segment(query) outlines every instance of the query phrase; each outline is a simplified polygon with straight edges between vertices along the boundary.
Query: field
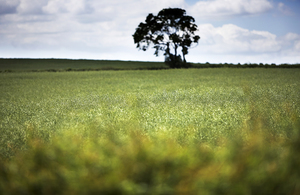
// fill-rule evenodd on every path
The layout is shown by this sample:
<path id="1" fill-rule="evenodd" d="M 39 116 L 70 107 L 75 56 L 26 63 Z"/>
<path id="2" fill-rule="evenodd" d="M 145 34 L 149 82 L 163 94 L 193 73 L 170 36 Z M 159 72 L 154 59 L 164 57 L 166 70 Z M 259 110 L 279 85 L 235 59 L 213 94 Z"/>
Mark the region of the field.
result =
<path id="1" fill-rule="evenodd" d="M 168 67 L 162 62 L 147 62 L 125 61 L 98 60 L 86 60 L 82 59 L 80 60 L 58 59 L 0 59 L 0 72 L 45 72 L 68 71 L 77 71 L 100 70 L 121 70 L 154 69 L 165 69 Z"/>
<path id="2" fill-rule="evenodd" d="M 300 193 L 300 128 L 299 124 L 300 110 L 300 69 L 238 69 L 226 68 L 212 69 L 201 69 L 97 71 L 79 72 L 17 72 L 0 74 L 0 190 L 9 194 L 19 193 L 38 194 L 88 194 L 92 193 L 115 194 L 294 194 Z"/>
<path id="3" fill-rule="evenodd" d="M 0 73 L 5 72 L 49 72 L 82 71 L 124 70 L 151 70 L 170 69 L 165 63 L 161 62 L 148 62 L 126 61 L 99 60 L 89 60 L 81 59 L 77 60 L 65 59 L 6 59 L 0 58 Z M 207 62 L 206 64 L 200 63 L 190 63 L 189 66 L 193 68 L 222 68 L 226 67 L 235 68 L 294 68 L 300 68 L 300 64 L 282 64 L 278 65 L 272 64 L 240 64 L 211 64 Z"/>

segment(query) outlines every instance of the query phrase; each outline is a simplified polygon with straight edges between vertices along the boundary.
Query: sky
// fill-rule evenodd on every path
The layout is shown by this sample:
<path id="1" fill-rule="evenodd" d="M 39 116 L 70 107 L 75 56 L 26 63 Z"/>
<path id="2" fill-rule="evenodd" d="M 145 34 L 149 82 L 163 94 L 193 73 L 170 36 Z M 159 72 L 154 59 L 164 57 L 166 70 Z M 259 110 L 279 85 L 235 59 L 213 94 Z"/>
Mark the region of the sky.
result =
<path id="1" fill-rule="evenodd" d="M 186 10 L 186 14 L 195 18 L 195 22 L 198 26 L 197 33 L 201 38 L 197 47 L 189 49 L 189 53 L 186 57 L 187 61 L 203 63 L 274 63 L 278 64 L 285 63 L 300 63 L 300 0 L 0 0 L 0 58 L 55 58 L 78 59 L 122 60 L 141 61 L 164 61 L 164 55 L 156 57 L 152 48 L 145 51 L 138 50 L 134 44 L 132 36 L 140 22 L 144 22 L 149 13 L 157 14 L 164 8 L 181 8 Z"/>

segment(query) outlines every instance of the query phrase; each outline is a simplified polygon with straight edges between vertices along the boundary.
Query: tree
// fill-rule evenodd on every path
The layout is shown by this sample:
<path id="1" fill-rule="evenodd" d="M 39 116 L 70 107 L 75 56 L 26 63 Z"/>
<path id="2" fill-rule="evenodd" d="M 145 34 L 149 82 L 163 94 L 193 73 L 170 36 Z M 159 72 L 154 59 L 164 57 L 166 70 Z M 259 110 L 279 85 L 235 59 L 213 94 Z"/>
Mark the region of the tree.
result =
<path id="1" fill-rule="evenodd" d="M 156 16 L 151 13 L 146 17 L 145 23 L 141 22 L 137 28 L 133 36 L 134 42 L 137 46 L 136 47 L 144 51 L 148 49 L 150 45 L 154 44 L 153 48 L 155 49 L 154 55 L 158 56 L 160 51 L 164 51 L 165 58 L 165 62 L 172 68 L 178 68 L 183 67 L 187 65 L 185 56 L 188 54 L 188 48 L 198 43 L 200 37 L 194 33 L 197 31 L 197 26 L 193 17 L 186 15 L 186 11 L 182 9 L 178 8 L 168 8 L 160 11 L 157 16 Z M 181 48 L 182 58 L 178 52 L 178 48 Z M 174 54 L 170 53 L 173 48 Z"/>

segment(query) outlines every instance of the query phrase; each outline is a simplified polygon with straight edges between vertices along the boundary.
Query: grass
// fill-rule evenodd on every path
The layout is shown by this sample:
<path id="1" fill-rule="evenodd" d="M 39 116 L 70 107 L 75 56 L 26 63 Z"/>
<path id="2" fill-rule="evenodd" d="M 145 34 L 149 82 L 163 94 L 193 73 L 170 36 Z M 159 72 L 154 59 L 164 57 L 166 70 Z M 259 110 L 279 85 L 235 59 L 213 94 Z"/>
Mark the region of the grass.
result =
<path id="1" fill-rule="evenodd" d="M 35 194 L 88 194 L 93 193 L 142 194 L 296 194 L 300 192 L 299 152 L 300 80 L 299 69 L 222 69 L 157 70 L 80 72 L 21 72 L 0 74 L 1 93 L 0 98 L 0 149 L 1 163 L 0 190 L 8 194 L 20 193 Z"/>

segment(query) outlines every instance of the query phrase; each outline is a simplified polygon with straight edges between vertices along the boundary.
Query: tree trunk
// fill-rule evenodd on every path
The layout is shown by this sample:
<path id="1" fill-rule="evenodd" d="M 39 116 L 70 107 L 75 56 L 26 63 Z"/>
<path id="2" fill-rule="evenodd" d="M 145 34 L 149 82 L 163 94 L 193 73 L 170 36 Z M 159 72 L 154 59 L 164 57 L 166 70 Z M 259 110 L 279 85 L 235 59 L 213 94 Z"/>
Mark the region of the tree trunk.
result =
<path id="1" fill-rule="evenodd" d="M 170 56 L 170 53 L 169 42 L 167 42 L 167 46 L 166 53 L 167 56 Z"/>
<path id="2" fill-rule="evenodd" d="M 183 62 L 186 63 L 185 55 L 186 54 L 182 53 L 183 57 Z"/>

